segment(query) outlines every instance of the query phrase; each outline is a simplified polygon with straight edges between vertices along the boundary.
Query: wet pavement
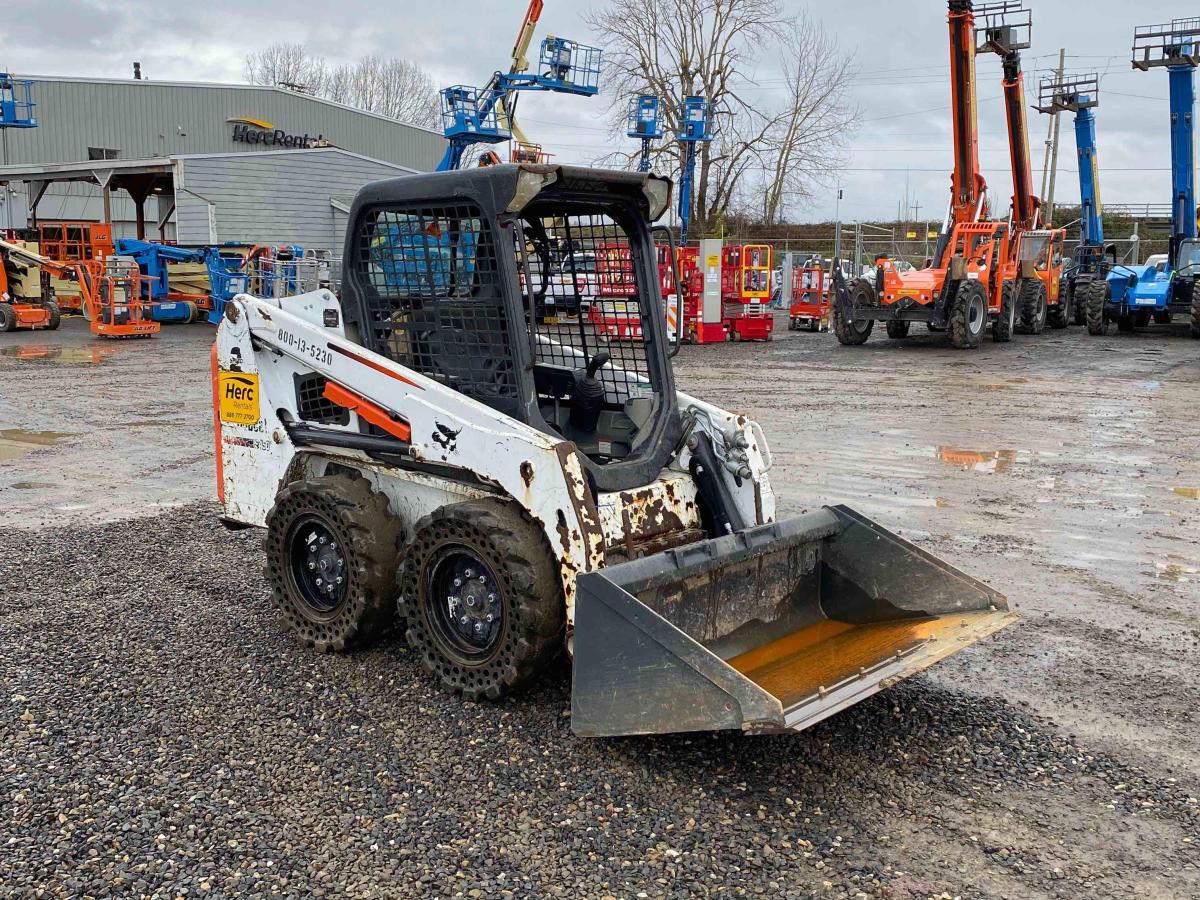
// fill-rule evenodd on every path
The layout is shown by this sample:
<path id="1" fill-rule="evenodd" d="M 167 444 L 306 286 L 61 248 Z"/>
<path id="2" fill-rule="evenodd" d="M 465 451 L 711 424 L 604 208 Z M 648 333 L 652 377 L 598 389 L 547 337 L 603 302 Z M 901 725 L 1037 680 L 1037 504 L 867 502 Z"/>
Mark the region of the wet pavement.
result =
<path id="1" fill-rule="evenodd" d="M 1174 327 L 1093 339 L 1077 328 L 966 352 L 950 350 L 943 336 L 922 334 L 900 342 L 876 336 L 862 348 L 841 348 L 831 335 L 778 330 L 772 343 L 685 347 L 675 362 L 680 389 L 761 420 L 776 460 L 771 480 L 783 515 L 843 502 L 1006 593 L 1025 621 L 937 666 L 928 675 L 834 719 L 814 736 L 728 746 L 724 737 L 702 738 L 717 760 L 742 759 L 734 781 L 754 782 L 761 757 L 836 747 L 798 782 L 836 810 L 842 801 L 880 836 L 854 865 L 887 865 L 888 896 L 927 896 L 965 883 L 977 886 L 963 896 L 1083 896 L 1092 877 L 1117 879 L 1099 895 L 1195 896 L 1200 887 L 1200 727 L 1200 343 Z M 211 331 L 205 326 L 169 326 L 152 341 L 101 343 L 76 319 L 56 333 L 0 334 L 0 500 L 9 528 L 78 525 L 143 516 L 213 495 L 208 359 Z M 892 703 L 929 724 L 856 748 L 856 734 Z M 692 744 L 663 738 L 640 765 L 659 773 Z M 559 752 L 634 754 L 639 743 L 592 744 L 567 738 Z M 331 661 L 330 686 L 352 678 L 362 661 Z M 1012 760 L 1013 739 L 1061 748 Z M 415 680 L 419 703 L 461 709 Z M 1155 818 L 1163 792 L 1180 798 L 1174 819 Z M 173 512 L 146 527 L 199 528 Z M 229 595 L 235 619 L 248 614 L 233 601 L 255 592 L 241 586 Z M 1002 775 L 982 786 L 971 779 L 989 766 Z M 555 725 L 557 709 L 520 711 Z M 508 716 L 512 707 L 481 706 L 480 716 Z M 891 781 L 874 783 L 878 765 L 898 770 Z M 988 731 L 1002 721 L 1011 733 L 1002 742 Z M 818 772 L 842 787 L 817 790 Z M 1155 784 L 1133 802 L 1129 785 Z M 1057 888 L 1060 867 L 1079 880 Z M 265 622 L 265 599 L 249 607 Z M 550 704 L 566 702 L 557 683 Z M 939 738 L 924 746 L 925 727 Z M 288 666 L 318 664 L 289 657 Z"/>

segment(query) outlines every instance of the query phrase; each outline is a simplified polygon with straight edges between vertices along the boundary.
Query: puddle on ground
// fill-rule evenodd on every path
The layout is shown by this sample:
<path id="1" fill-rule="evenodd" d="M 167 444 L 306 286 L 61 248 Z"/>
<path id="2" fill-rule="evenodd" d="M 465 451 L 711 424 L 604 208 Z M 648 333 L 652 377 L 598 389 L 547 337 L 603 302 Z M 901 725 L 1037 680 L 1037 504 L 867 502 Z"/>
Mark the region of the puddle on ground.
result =
<path id="1" fill-rule="evenodd" d="M 15 429 L 0 429 L 0 462 L 15 459 L 39 448 L 50 447 L 71 436 L 69 433 L 63 433 L 48 431 L 32 431 Z"/>
<path id="2" fill-rule="evenodd" d="M 1005 449 L 988 451 L 978 451 L 939 445 L 936 449 L 936 459 L 967 471 L 1002 473 L 1008 470 L 1016 459 L 1017 451 Z"/>
<path id="3" fill-rule="evenodd" d="M 67 348 L 55 345 L 41 344 L 20 344 L 0 348 L 0 356 L 11 357 L 22 361 L 55 364 L 101 364 L 118 349 L 112 345 L 98 345 L 93 347 Z"/>
<path id="4" fill-rule="evenodd" d="M 1176 494 L 1192 500 L 1200 500 L 1200 488 L 1194 487 L 1175 487 L 1172 491 Z"/>

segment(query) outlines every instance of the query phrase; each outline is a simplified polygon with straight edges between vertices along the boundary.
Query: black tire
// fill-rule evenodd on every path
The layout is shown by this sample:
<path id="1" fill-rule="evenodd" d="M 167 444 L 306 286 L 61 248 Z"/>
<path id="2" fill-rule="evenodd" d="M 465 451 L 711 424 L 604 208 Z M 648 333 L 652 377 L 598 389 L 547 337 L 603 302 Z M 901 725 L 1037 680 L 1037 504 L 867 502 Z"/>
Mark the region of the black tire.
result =
<path id="1" fill-rule="evenodd" d="M 886 322 L 886 330 L 888 338 L 897 339 L 901 339 L 909 336 L 910 327 L 910 323 L 906 321 L 896 320 Z"/>
<path id="2" fill-rule="evenodd" d="M 188 316 L 184 323 L 185 324 L 190 324 L 198 321 L 200 317 L 199 310 L 195 302 L 191 301 L 184 301 L 184 305 L 188 310 Z"/>
<path id="3" fill-rule="evenodd" d="M 955 347 L 961 349 L 973 349 L 979 346 L 988 318 L 988 308 L 987 295 L 984 287 L 978 280 L 968 279 L 959 283 L 951 300 L 948 320 L 951 343 Z"/>
<path id="4" fill-rule="evenodd" d="M 52 301 L 48 301 L 45 305 L 45 307 L 49 313 L 49 321 L 46 327 L 49 330 L 56 330 L 60 327 L 61 321 L 61 313 L 60 309 L 56 303 Z"/>
<path id="5" fill-rule="evenodd" d="M 1194 280 L 1193 287 L 1191 309 L 1190 326 L 1189 333 L 1192 338 L 1200 338 L 1200 276 Z"/>
<path id="6" fill-rule="evenodd" d="M 819 319 L 811 319 L 809 325 L 809 332 L 819 332 L 821 328 L 820 321 Z"/>
<path id="7" fill-rule="evenodd" d="M 292 483 L 281 490 L 267 519 L 267 536 L 263 544 L 267 559 L 266 573 L 284 628 L 294 631 L 302 642 L 320 652 L 340 651 L 365 644 L 380 635 L 392 623 L 395 610 L 395 574 L 403 527 L 389 511 L 385 496 L 373 491 L 366 479 L 334 474 Z"/>
<path id="8" fill-rule="evenodd" d="M 1170 310 L 1162 310 L 1160 311 L 1155 311 L 1152 317 L 1155 324 L 1168 325 L 1172 322 L 1172 315 Z"/>
<path id="9" fill-rule="evenodd" d="M 1089 335 L 1101 336 L 1106 333 L 1109 320 L 1107 312 L 1109 289 L 1106 279 L 1089 282 L 1082 291 L 1081 303 L 1085 306 L 1086 316 L 1086 324 Z"/>
<path id="10" fill-rule="evenodd" d="M 1126 314 L 1117 317 L 1117 325 L 1119 333 L 1132 333 L 1134 330 L 1134 319 L 1132 315 Z"/>
<path id="11" fill-rule="evenodd" d="M 1132 316 L 1132 325 L 1136 328 L 1143 328 L 1148 327 L 1152 319 L 1152 314 L 1150 310 L 1142 309 L 1138 309 Z"/>
<path id="12" fill-rule="evenodd" d="M 849 346 L 861 345 L 867 341 L 873 328 L 874 319 L 846 319 L 840 298 L 835 297 L 832 305 L 833 327 L 839 343 Z M 875 294 L 873 285 L 865 279 L 856 279 L 849 288 L 852 305 L 855 309 L 861 305 L 873 307 L 875 303 Z"/>
<path id="13" fill-rule="evenodd" d="M 17 318 L 15 310 L 7 303 L 0 302 L 0 332 L 11 332 L 16 328 Z"/>
<path id="14" fill-rule="evenodd" d="M 399 590 L 397 611 L 407 624 L 407 639 L 425 669 L 447 690 L 471 699 L 499 699 L 542 671 L 564 646 L 565 605 L 555 560 L 541 530 L 515 506 L 501 501 L 478 500 L 443 506 L 421 521 L 403 555 L 397 577 Z"/>
<path id="15" fill-rule="evenodd" d="M 1016 331 L 1023 334 L 1041 334 L 1045 327 L 1048 315 L 1047 296 L 1045 286 L 1039 278 L 1028 278 L 1021 283 L 1018 299 L 1019 320 Z"/>
<path id="16" fill-rule="evenodd" d="M 1047 323 L 1051 329 L 1065 329 L 1071 324 L 1071 312 L 1070 299 L 1067 292 L 1067 285 L 1060 281 L 1059 288 L 1059 300 L 1057 304 L 1048 308 Z"/>
<path id="17" fill-rule="evenodd" d="M 1014 331 L 1016 316 L 1016 282 L 1009 281 L 1002 285 L 1001 306 L 998 316 L 992 323 L 992 338 L 995 343 L 1011 342 Z"/>
<path id="18" fill-rule="evenodd" d="M 1071 293 L 1073 309 L 1073 321 L 1076 326 L 1086 326 L 1087 322 L 1087 307 L 1086 302 L 1087 294 L 1086 283 L 1082 287 L 1071 287 Z"/>

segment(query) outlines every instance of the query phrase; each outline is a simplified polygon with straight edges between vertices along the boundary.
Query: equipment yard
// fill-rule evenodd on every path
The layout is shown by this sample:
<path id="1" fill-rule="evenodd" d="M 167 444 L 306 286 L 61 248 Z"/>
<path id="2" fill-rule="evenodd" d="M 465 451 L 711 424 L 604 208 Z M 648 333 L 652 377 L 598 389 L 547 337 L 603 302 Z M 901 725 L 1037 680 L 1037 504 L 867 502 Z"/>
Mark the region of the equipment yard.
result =
<path id="1" fill-rule="evenodd" d="M 13 896 L 577 896 L 1194 897 L 1200 895 L 1200 441 L 1200 364 L 1185 324 L 1090 338 L 1078 327 L 964 354 L 924 331 L 844 349 L 832 335 L 789 331 L 781 317 L 771 343 L 684 347 L 674 362 L 680 390 L 763 422 L 773 445 L 772 479 L 781 518 L 842 502 L 1003 592 L 1023 620 L 929 670 L 797 734 L 751 737 L 724 732 L 592 740 L 572 735 L 569 666 L 561 661 L 520 697 L 476 704 L 438 690 L 398 632 L 354 653 L 317 655 L 277 628 L 258 530 L 226 532 L 214 496 L 209 329 L 166 328 L 151 342 L 97 342 L 81 319 L 66 319 L 59 331 L 0 334 L 0 593 L 0 689 L 9 707 L 0 722 L 0 793 L 5 801 L 0 883 Z"/>

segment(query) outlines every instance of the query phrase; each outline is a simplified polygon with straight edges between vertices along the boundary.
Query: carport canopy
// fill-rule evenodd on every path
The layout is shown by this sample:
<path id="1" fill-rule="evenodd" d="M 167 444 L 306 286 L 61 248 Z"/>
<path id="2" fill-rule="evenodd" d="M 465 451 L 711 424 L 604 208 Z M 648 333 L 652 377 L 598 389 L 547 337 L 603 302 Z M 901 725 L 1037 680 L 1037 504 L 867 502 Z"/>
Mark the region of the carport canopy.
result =
<path id="1" fill-rule="evenodd" d="M 113 160 L 95 160 L 27 166 L 12 166 L 0 167 L 0 184 L 23 182 L 27 184 L 30 198 L 30 214 L 32 225 L 37 226 L 37 206 L 50 185 L 56 183 L 79 182 L 97 185 L 102 191 L 105 223 L 112 222 L 111 193 L 115 190 L 125 190 L 132 198 L 136 211 L 136 229 L 138 239 L 146 239 L 145 202 L 153 193 L 165 193 L 173 195 L 175 180 L 175 160 L 166 157 L 150 159 Z M 159 225 L 160 231 L 170 212 Z"/>

